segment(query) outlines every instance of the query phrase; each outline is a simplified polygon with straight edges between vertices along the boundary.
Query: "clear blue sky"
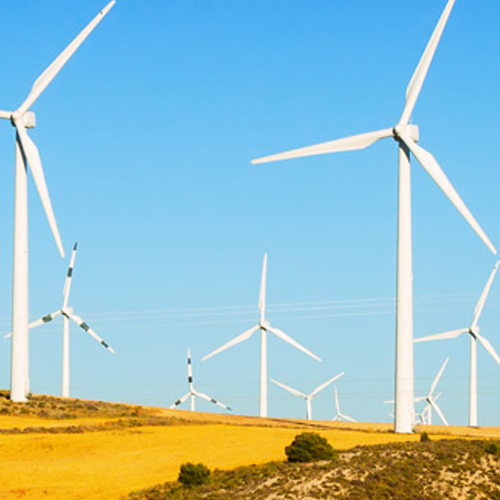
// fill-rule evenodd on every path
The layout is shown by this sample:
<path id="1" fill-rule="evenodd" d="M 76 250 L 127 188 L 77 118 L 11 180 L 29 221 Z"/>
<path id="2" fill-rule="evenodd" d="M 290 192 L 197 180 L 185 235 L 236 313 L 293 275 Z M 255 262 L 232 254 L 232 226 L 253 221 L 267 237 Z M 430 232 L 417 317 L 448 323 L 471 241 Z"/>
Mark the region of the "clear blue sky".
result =
<path id="1" fill-rule="evenodd" d="M 185 355 L 192 347 L 197 388 L 232 406 L 236 413 L 257 414 L 258 337 L 203 363 L 199 358 L 256 323 L 262 254 L 269 253 L 268 282 L 269 320 L 325 359 L 321 365 L 272 337 L 269 342 L 269 376 L 307 392 L 342 370 L 347 373 L 338 385 L 344 412 L 363 421 L 390 421 L 386 404 L 393 394 L 397 152 L 395 142 L 383 141 L 368 150 L 255 167 L 249 161 L 259 156 L 394 125 L 403 109 L 405 89 L 444 6 L 445 0 L 332 2 L 325 0 L 186 1 L 120 0 L 33 107 L 39 124 L 30 134 L 39 147 L 67 258 L 60 260 L 33 184 L 30 188 L 30 315 L 33 320 L 59 307 L 72 242 L 80 242 L 70 303 L 118 352 L 114 357 L 76 328 L 72 329 L 71 393 L 77 397 L 167 406 L 186 391 Z M 497 0 L 457 0 L 413 116 L 420 127 L 421 145 L 432 152 L 492 241 L 500 247 L 499 197 L 500 171 L 495 149 L 498 141 L 500 6 Z M 415 161 L 413 183 L 415 336 L 466 327 L 495 259 Z M 105 2 L 20 1 L 3 5 L 0 57 L 4 65 L 0 109 L 14 109 L 23 101 L 36 78 Z M 446 355 L 452 358 L 440 386 L 442 409 L 452 424 L 466 424 L 470 342 L 466 339 L 415 346 L 416 394 L 425 393 Z M 0 324 L 6 332 L 10 330 L 14 152 L 14 131 L 6 121 L 0 130 L 0 223 L 4 236 L 0 252 Z M 31 335 L 31 387 L 35 393 L 60 394 L 62 323 L 54 322 Z M 500 425 L 500 368 L 479 349 L 479 424 Z M 500 352 L 500 283 L 495 283 L 481 321 L 482 331 Z M 270 385 L 269 415 L 283 417 L 303 417 L 305 403 Z M 314 417 L 327 419 L 334 415 L 333 388 L 328 388 L 313 402 Z M 10 344 L 5 340 L 0 347 L 0 387 L 10 386 Z M 215 410 L 201 402 L 198 409 Z"/>

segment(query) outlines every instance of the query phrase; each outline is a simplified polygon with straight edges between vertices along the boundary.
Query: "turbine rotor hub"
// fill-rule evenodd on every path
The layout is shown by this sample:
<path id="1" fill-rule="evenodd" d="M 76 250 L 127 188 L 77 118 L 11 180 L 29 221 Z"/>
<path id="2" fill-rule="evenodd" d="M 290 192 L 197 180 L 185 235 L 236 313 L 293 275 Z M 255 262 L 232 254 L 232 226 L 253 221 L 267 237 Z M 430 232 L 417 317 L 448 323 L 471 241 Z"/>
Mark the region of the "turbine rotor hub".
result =
<path id="1" fill-rule="evenodd" d="M 35 113 L 31 111 L 28 111 L 21 115 L 17 112 L 12 113 L 10 117 L 11 122 L 14 127 L 17 122 L 21 122 L 25 128 L 30 129 L 36 127 L 36 117 Z"/>
<path id="2" fill-rule="evenodd" d="M 262 329 L 267 330 L 269 328 L 270 324 L 268 321 L 263 321 L 259 323 L 259 327 Z"/>
<path id="3" fill-rule="evenodd" d="M 404 124 L 398 123 L 393 129 L 393 134 L 396 139 L 400 139 L 401 135 L 405 133 L 410 136 L 410 137 L 414 142 L 418 142 L 420 137 L 419 132 L 419 126 L 412 124 Z"/>
<path id="4" fill-rule="evenodd" d="M 469 333 L 473 336 L 474 339 L 476 339 L 480 332 L 480 328 L 477 326 L 474 327 L 469 329 Z"/>
<path id="5" fill-rule="evenodd" d="M 69 314 L 72 314 L 73 312 L 73 308 L 71 307 L 66 307 L 62 309 L 61 310 L 61 314 L 67 318 L 69 318 Z"/>

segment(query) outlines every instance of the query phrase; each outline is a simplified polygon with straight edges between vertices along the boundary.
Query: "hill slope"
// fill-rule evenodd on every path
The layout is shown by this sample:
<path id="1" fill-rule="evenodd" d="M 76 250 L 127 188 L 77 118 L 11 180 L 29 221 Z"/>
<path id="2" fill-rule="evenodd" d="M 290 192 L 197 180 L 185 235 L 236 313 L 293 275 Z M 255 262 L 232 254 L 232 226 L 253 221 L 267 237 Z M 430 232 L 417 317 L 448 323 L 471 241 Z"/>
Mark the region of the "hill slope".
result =
<path id="1" fill-rule="evenodd" d="M 426 443 L 402 443 L 360 447 L 340 453 L 337 459 L 327 462 L 308 464 L 271 463 L 263 466 L 243 467 L 233 471 L 215 471 L 209 485 L 186 489 L 177 483 L 169 483 L 132 494 L 127 498 L 135 500 L 182 499 L 204 499 L 217 500 L 230 499 L 259 500 L 268 499 L 277 500 L 342 499 L 346 500 L 385 499 L 413 500 L 470 499 L 500 499 L 500 442 L 446 440 Z"/>
<path id="2" fill-rule="evenodd" d="M 217 468 L 227 470 L 242 466 L 285 460 L 284 447 L 292 441 L 295 435 L 305 430 L 320 432 L 337 449 L 349 450 L 359 445 L 418 441 L 419 435 L 396 435 L 390 432 L 390 424 L 351 424 L 316 421 L 299 421 L 192 412 L 42 396 L 33 396 L 28 404 L 16 404 L 9 401 L 6 393 L 0 391 L 0 496 L 1 500 L 20 499 L 84 499 L 103 500 L 116 499 L 133 491 L 176 479 L 181 464 L 188 461 L 204 463 L 212 469 Z M 433 427 L 427 430 L 436 439 L 460 435 L 500 438 L 500 428 L 480 429 Z"/>

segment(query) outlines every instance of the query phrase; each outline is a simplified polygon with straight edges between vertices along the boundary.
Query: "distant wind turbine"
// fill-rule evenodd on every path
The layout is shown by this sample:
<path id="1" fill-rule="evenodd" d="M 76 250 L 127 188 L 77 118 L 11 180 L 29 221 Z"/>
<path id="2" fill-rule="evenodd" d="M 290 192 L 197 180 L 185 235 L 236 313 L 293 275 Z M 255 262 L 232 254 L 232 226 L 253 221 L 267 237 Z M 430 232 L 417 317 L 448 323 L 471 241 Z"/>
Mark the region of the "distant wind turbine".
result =
<path id="1" fill-rule="evenodd" d="M 335 421 L 344 421 L 357 422 L 356 420 L 346 415 L 341 412 L 340 407 L 338 393 L 337 387 L 335 384 L 334 389 L 335 404 L 336 410 L 336 414 L 332 420 Z"/>
<path id="2" fill-rule="evenodd" d="M 65 281 L 63 292 L 63 302 L 61 308 L 29 324 L 28 327 L 30 330 L 50 322 L 60 314 L 63 318 L 63 344 L 62 367 L 62 397 L 70 397 L 70 340 L 69 331 L 70 320 L 72 321 L 98 342 L 111 353 L 115 354 L 114 349 L 105 341 L 81 318 L 73 313 L 73 308 L 68 306 L 70 292 L 77 248 L 77 243 L 75 243 L 72 253 Z M 11 337 L 13 333 L 8 333 L 5 338 Z"/>
<path id="3" fill-rule="evenodd" d="M 195 410 L 195 398 L 198 397 L 230 411 L 231 408 L 209 396 L 203 393 L 196 391 L 193 384 L 193 378 L 192 363 L 191 352 L 188 348 L 187 355 L 187 368 L 188 378 L 189 392 L 173 403 L 170 407 L 171 410 L 175 408 L 190 398 L 190 410 L 194 412 Z"/>
<path id="4" fill-rule="evenodd" d="M 430 410 L 430 405 L 426 404 L 424 410 L 420 413 L 415 413 L 415 423 L 419 423 L 422 425 L 427 425 L 429 424 L 428 419 L 428 414 Z M 434 398 L 434 401 L 436 401 L 441 397 L 442 393 L 438 393 Z"/>
<path id="5" fill-rule="evenodd" d="M 478 426 L 477 405 L 477 340 L 495 361 L 500 366 L 500 358 L 488 339 L 481 335 L 478 324 L 494 279 L 499 266 L 500 261 L 497 261 L 484 289 L 481 295 L 474 311 L 474 316 L 471 325 L 467 328 L 445 332 L 415 339 L 415 343 L 438 340 L 454 339 L 464 334 L 470 334 L 470 377 L 469 400 L 469 426 L 474 427 Z"/>
<path id="6" fill-rule="evenodd" d="M 426 401 L 426 407 L 422 414 L 422 418 L 425 424 L 432 425 L 432 409 L 435 409 L 445 426 L 449 425 L 442 411 L 438 405 L 437 400 L 441 394 L 434 396 L 434 393 L 436 389 L 440 379 L 448 363 L 450 358 L 448 357 L 444 362 L 432 383 L 429 392 L 426 396 L 420 397 L 415 397 L 415 402 Z"/>
<path id="7" fill-rule="evenodd" d="M 256 331 L 260 330 L 261 334 L 260 381 L 259 414 L 260 417 L 267 417 L 267 331 L 318 361 L 322 360 L 310 351 L 301 345 L 280 329 L 273 327 L 266 319 L 266 285 L 267 263 L 267 253 L 264 256 L 259 302 L 260 319 L 258 324 L 234 338 L 222 346 L 205 356 L 202 360 L 202 362 L 233 346 L 250 338 Z"/>
<path id="8" fill-rule="evenodd" d="M 28 308 L 28 221 L 27 198 L 27 172 L 29 166 L 59 252 L 64 258 L 64 252 L 47 187 L 38 148 L 28 135 L 27 129 L 36 127 L 35 114 L 29 110 L 77 49 L 113 6 L 116 1 L 113 0 L 100 12 L 36 80 L 28 96 L 16 111 L 0 111 L 0 118 L 9 120 L 16 130 L 15 204 L 14 227 L 12 324 L 13 333 L 11 347 L 11 400 L 15 402 L 26 402 L 29 391 L 29 347 L 28 324 L 29 313 Z"/>
<path id="9" fill-rule="evenodd" d="M 411 186 L 410 153 L 414 156 L 431 178 L 439 187 L 492 252 L 496 254 L 496 249 L 472 215 L 440 167 L 433 155 L 418 145 L 419 133 L 418 127 L 410 123 L 411 117 L 436 49 L 454 4 L 456 0 L 449 0 L 407 88 L 405 105 L 398 123 L 393 127 L 268 156 L 251 161 L 256 164 L 323 154 L 363 149 L 384 138 L 392 138 L 397 142 L 399 153 L 399 171 L 397 269 L 396 350 L 395 385 L 395 433 L 411 433 L 413 428 L 414 365 L 413 350 L 413 293 L 411 201 Z"/>
<path id="10" fill-rule="evenodd" d="M 306 410 L 306 420 L 312 420 L 312 401 L 315 396 L 324 389 L 345 374 L 345 372 L 340 373 L 322 384 L 315 389 L 309 394 L 305 394 L 293 388 L 275 380 L 271 379 L 271 383 L 272 382 L 282 388 L 289 392 L 306 400 L 307 409 Z"/>

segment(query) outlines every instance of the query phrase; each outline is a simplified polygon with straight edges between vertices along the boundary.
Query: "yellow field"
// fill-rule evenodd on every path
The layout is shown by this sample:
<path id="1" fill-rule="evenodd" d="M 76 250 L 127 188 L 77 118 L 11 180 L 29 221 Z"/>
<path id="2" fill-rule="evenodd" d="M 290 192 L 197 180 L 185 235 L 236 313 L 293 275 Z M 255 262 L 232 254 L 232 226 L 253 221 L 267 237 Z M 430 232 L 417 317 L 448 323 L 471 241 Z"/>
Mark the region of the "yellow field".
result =
<path id="1" fill-rule="evenodd" d="M 211 468 L 230 469 L 238 466 L 284 459 L 284 448 L 299 433 L 309 428 L 305 422 L 296 422 L 202 414 L 193 415 L 186 412 L 171 412 L 158 410 L 157 414 L 187 416 L 192 422 L 188 425 L 144 427 L 76 434 L 0 434 L 0 499 L 6 499 L 117 499 L 131 491 L 175 479 L 181 463 L 188 461 L 202 462 Z M 308 429 L 319 432 L 337 449 L 346 449 L 357 445 L 419 440 L 419 435 L 395 435 L 386 431 L 392 426 L 369 424 L 338 424 L 330 422 L 316 422 Z M 0 419 L 0 428 L 78 425 L 94 422 L 102 422 L 111 419 L 77 419 L 65 422 L 23 417 L 2 417 Z M 481 430 L 456 429 L 456 434 L 449 432 L 449 428 L 436 428 L 427 429 L 448 439 L 457 435 L 489 437 L 500 437 L 500 429 Z M 214 423 L 199 424 L 192 421 L 197 419 Z"/>

